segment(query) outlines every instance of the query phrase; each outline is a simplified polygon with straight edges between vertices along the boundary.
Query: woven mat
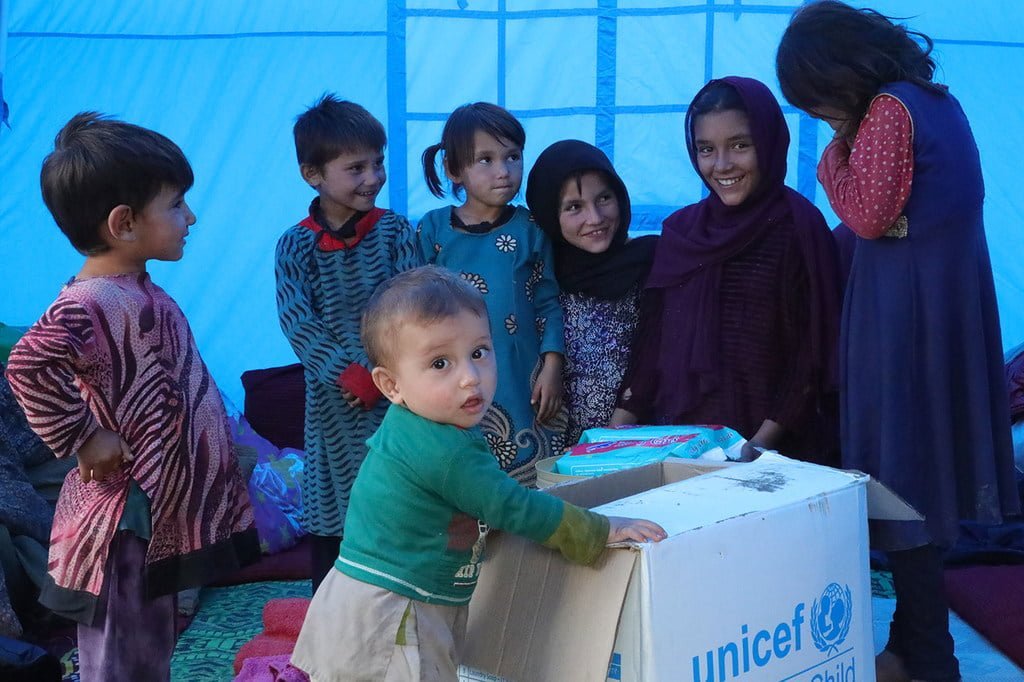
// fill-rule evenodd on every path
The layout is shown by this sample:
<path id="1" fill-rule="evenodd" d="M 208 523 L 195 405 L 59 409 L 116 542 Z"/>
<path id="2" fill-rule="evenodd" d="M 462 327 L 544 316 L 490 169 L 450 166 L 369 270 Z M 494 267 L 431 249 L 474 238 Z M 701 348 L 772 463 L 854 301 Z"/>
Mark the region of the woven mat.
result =
<path id="1" fill-rule="evenodd" d="M 285 597 L 309 597 L 309 581 L 290 582 L 261 582 L 218 588 L 205 588 L 201 594 L 201 604 L 194 620 L 180 637 L 172 661 L 172 682 L 194 682 L 231 680 L 234 676 L 233 665 L 235 654 L 242 645 L 262 630 L 262 607 L 270 599 Z M 871 570 L 872 594 L 877 597 L 894 598 L 891 574 L 885 571 Z M 78 682 L 76 648 L 63 657 L 66 673 L 63 682 Z"/>
<path id="2" fill-rule="evenodd" d="M 233 666 L 235 655 L 242 645 L 262 630 L 262 610 L 265 603 L 271 599 L 286 597 L 309 597 L 309 580 L 290 582 L 263 582 L 216 588 L 206 588 L 201 592 L 200 607 L 193 621 L 180 636 L 171 663 L 171 682 L 222 682 L 234 678 Z M 79 682 L 77 647 L 73 648 L 60 658 L 64 668 L 63 682 Z"/>
<path id="3" fill-rule="evenodd" d="M 871 578 L 872 596 L 889 599 L 895 599 L 895 592 L 892 577 L 890 572 L 871 569 Z"/>
<path id="4" fill-rule="evenodd" d="M 259 582 L 219 588 L 207 588 L 202 591 L 200 607 L 191 625 L 180 637 L 171 664 L 171 682 L 216 681 L 231 680 L 234 676 L 233 664 L 236 653 L 242 645 L 262 630 L 262 609 L 268 600 L 286 597 L 309 597 L 309 581 L 289 582 Z"/>

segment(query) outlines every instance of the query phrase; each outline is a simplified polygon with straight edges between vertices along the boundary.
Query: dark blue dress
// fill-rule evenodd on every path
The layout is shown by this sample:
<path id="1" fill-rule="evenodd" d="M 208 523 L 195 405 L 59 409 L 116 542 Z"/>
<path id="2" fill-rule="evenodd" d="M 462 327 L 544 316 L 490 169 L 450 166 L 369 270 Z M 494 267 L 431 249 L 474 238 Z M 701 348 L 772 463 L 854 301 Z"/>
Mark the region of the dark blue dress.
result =
<path id="1" fill-rule="evenodd" d="M 906 83 L 894 83 L 882 89 L 904 103 L 913 121 L 914 184 L 902 217 L 906 218 L 905 236 L 858 240 L 844 303 L 840 348 L 842 386 L 841 423 L 844 466 L 869 473 L 898 493 L 926 517 L 925 523 L 885 523 L 872 525 L 872 545 L 881 550 L 900 550 L 931 542 L 948 546 L 956 540 L 960 518 L 993 523 L 1020 509 L 1014 484 L 1007 392 L 1003 373 L 1000 326 L 982 214 L 984 191 L 978 151 L 966 117 L 955 98 Z"/>

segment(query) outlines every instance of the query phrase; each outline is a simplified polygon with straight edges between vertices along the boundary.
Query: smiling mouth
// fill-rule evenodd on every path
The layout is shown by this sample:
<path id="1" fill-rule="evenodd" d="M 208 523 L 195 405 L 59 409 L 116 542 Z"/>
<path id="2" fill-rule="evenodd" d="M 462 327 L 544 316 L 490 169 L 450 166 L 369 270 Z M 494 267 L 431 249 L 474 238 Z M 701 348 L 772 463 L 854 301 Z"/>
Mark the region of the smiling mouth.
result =
<path id="1" fill-rule="evenodd" d="M 715 179 L 715 182 L 723 187 L 731 187 L 735 185 L 745 178 L 745 176 L 741 176 L 734 178 L 719 178 Z"/>
<path id="2" fill-rule="evenodd" d="M 584 238 L 596 238 L 605 236 L 609 232 L 608 228 L 601 228 L 593 231 L 581 234 L 580 236 Z"/>
<path id="3" fill-rule="evenodd" d="M 379 193 L 379 189 L 374 190 L 366 192 L 356 192 L 357 195 L 365 198 L 369 198 L 374 197 Z"/>

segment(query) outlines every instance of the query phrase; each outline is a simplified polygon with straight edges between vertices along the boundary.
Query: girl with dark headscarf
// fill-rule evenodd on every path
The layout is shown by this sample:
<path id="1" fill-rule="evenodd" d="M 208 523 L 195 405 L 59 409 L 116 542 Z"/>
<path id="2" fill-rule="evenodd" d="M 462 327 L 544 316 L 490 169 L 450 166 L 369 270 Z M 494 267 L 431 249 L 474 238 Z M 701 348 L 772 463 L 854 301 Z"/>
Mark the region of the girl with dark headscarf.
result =
<path id="1" fill-rule="evenodd" d="M 565 442 L 576 443 L 584 429 L 607 425 L 613 411 L 619 385 L 624 374 L 637 321 L 640 289 L 651 265 L 657 237 L 627 238 L 631 214 L 628 191 L 605 154 L 599 148 L 578 140 L 563 140 L 548 147 L 538 158 L 529 175 L 526 198 L 534 219 L 548 235 L 554 248 L 556 277 L 561 291 L 560 300 L 563 307 L 566 351 L 565 381 L 569 422 Z"/>
<path id="2" fill-rule="evenodd" d="M 837 463 L 835 404 L 836 348 L 840 307 L 840 283 L 835 243 L 821 213 L 805 198 L 784 185 L 789 134 L 780 106 L 767 87 L 754 79 L 730 77 L 709 82 L 694 98 L 686 117 L 686 141 L 691 162 L 711 193 L 702 201 L 679 210 L 666 219 L 644 295 L 637 339 L 612 423 L 692 424 L 715 423 L 732 427 L 749 440 L 743 456 L 753 458 L 757 447 L 776 449 L 789 456 L 829 464 Z"/>

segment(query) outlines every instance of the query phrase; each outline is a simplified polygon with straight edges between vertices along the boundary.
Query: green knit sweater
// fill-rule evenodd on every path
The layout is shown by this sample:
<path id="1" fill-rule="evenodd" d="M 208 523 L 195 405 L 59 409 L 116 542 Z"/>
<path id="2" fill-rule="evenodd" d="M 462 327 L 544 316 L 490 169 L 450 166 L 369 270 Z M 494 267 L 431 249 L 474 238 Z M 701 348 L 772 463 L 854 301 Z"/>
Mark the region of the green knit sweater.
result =
<path id="1" fill-rule="evenodd" d="M 388 411 L 379 430 L 368 440 L 369 451 L 353 486 L 343 540 L 336 568 L 350 577 L 429 604 L 460 605 L 468 603 L 477 581 L 487 527 L 513 532 L 558 550 L 568 559 L 583 564 L 593 563 L 604 549 L 609 528 L 606 517 L 578 508 L 543 492 L 526 489 L 502 472 L 480 432 L 430 421 L 394 404 Z"/>

